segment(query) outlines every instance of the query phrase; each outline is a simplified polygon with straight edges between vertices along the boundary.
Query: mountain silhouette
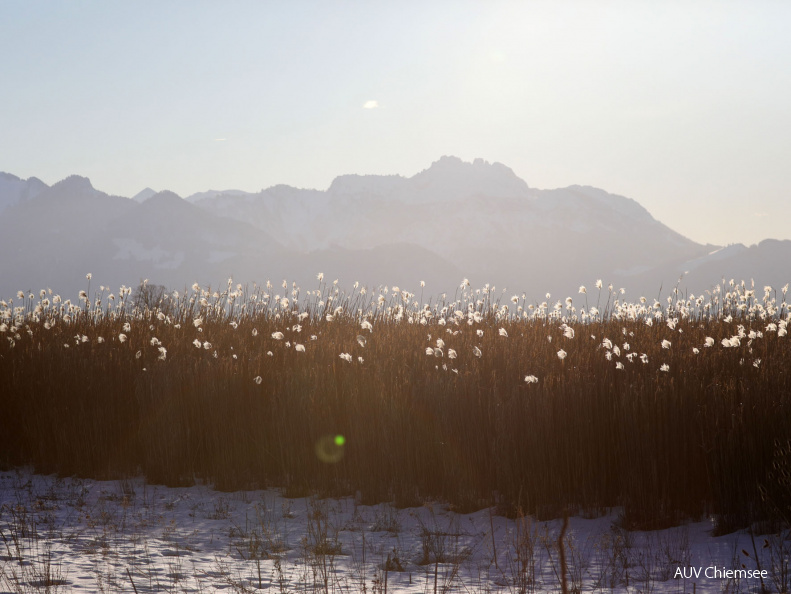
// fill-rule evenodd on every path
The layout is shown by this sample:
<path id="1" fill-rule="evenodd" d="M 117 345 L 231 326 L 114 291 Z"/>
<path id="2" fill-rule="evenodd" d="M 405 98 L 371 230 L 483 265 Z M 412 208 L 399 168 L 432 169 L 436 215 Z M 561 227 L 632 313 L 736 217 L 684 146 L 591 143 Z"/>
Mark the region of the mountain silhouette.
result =
<path id="1" fill-rule="evenodd" d="M 73 175 L 49 187 L 35 177 L 25 180 L 0 172 L 0 252 L 6 255 L 0 264 L 0 296 L 49 287 L 71 297 L 86 286 L 86 273 L 105 286 L 135 285 L 144 278 L 177 290 L 196 282 L 217 287 L 232 276 L 237 283 L 290 281 L 312 288 L 317 271 L 339 280 L 342 286 L 392 284 L 414 289 L 422 279 L 431 293 L 453 292 L 464 277 L 479 287 L 485 283 L 541 301 L 547 291 L 555 298 L 575 297 L 580 284 L 591 286 L 597 278 L 627 289 L 627 297 L 667 295 L 673 287 L 698 294 L 731 277 L 779 287 L 787 283 L 791 241 L 768 240 L 749 247 L 738 244 L 725 247 L 699 244 L 662 224 L 635 200 L 590 187 L 578 185 L 548 190 L 532 188 L 507 166 L 478 159 L 470 163 L 447 155 L 415 175 L 341 175 L 325 190 L 300 189 L 280 184 L 254 193 L 237 190 L 207 191 L 182 198 L 172 192 L 144 189 L 132 199 L 109 195 L 94 188 L 87 178 Z"/>

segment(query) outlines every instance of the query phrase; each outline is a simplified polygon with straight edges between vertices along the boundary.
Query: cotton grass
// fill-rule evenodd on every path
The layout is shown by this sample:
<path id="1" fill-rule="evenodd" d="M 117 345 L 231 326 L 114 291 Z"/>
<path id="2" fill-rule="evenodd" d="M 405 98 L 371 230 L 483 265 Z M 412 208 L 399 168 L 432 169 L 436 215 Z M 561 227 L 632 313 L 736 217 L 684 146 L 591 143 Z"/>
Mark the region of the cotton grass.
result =
<path id="1" fill-rule="evenodd" d="M 552 515 L 562 504 L 594 509 L 621 505 L 626 523 L 636 526 L 666 525 L 710 512 L 724 528 L 745 525 L 763 514 L 757 488 L 771 472 L 775 440 L 791 439 L 791 350 L 786 333 L 790 313 L 784 300 L 737 283 L 722 285 L 702 298 L 674 294 L 670 301 L 624 300 L 615 288 L 599 308 L 577 307 L 569 300 L 528 304 L 464 283 L 455 296 L 424 299 L 401 287 L 355 287 L 348 292 L 319 278 L 319 288 L 304 294 L 286 282 L 286 295 L 273 294 L 272 286 L 215 290 L 194 285 L 143 306 L 133 304 L 128 286 L 111 299 L 104 286 L 76 305 L 48 292 L 27 294 L 0 303 L 0 463 L 33 465 L 40 471 L 105 477 L 142 471 L 151 481 L 183 485 L 199 477 L 228 490 L 254 484 L 332 493 L 360 493 L 364 501 L 442 499 L 467 510 L 497 501 L 504 511 L 521 509 Z M 344 461 L 329 468 L 314 456 L 313 445 L 322 434 L 347 436 Z"/>

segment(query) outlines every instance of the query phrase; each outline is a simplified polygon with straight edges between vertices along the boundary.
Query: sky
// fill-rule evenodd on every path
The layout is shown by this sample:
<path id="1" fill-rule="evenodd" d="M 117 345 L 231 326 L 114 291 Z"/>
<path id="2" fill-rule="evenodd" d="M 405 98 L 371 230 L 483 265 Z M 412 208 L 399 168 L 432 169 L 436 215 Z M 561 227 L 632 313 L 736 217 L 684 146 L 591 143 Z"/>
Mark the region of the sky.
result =
<path id="1" fill-rule="evenodd" d="M 721 245 L 791 238 L 791 2 L 729 2 L 413 1 L 134 2 L 1 0 L 0 9 L 0 170 L 25 178 L 35 176 L 51 184 L 71 174 L 85 175 L 104 192 L 130 197 L 146 187 L 186 195 L 210 189 L 259 190 L 279 183 L 326 190 L 335 176 L 348 173 L 414 175 L 444 155 L 501 162 L 536 189 L 588 184 L 637 200 L 659 220 L 695 241 Z"/>

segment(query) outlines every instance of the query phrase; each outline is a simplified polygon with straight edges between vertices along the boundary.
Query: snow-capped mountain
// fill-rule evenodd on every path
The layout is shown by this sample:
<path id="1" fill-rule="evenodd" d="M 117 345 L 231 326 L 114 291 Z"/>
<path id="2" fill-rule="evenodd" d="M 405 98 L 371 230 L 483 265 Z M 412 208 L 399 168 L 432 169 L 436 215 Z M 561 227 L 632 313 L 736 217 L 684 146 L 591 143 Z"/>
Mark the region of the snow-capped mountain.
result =
<path id="1" fill-rule="evenodd" d="M 722 277 L 752 277 L 759 283 L 781 286 L 787 281 L 791 242 L 766 241 L 753 247 L 700 245 L 658 222 L 637 201 L 584 185 L 544 191 L 530 187 L 505 165 L 478 160 L 471 163 L 445 156 L 415 176 L 341 175 L 324 191 L 277 185 L 253 194 L 237 190 L 201 192 L 183 199 L 172 193 L 145 189 L 131 200 L 99 192 L 86 178 L 72 176 L 49 187 L 35 178 L 25 181 L 8 174 L 0 174 L 0 253 L 7 255 L 0 263 L 0 296 L 50 286 L 64 292 L 82 289 L 88 271 L 101 283 L 116 288 L 121 284 L 134 285 L 144 278 L 176 289 L 197 282 L 216 286 L 232 275 L 237 282 L 293 281 L 311 287 L 319 270 L 345 284 L 397 284 L 411 288 L 424 279 L 432 292 L 453 291 L 464 276 L 480 287 L 485 283 L 543 300 L 545 291 L 556 297 L 575 294 L 580 284 L 591 284 L 599 278 L 627 288 L 630 296 L 654 295 L 675 285 L 699 292 L 721 281 Z"/>

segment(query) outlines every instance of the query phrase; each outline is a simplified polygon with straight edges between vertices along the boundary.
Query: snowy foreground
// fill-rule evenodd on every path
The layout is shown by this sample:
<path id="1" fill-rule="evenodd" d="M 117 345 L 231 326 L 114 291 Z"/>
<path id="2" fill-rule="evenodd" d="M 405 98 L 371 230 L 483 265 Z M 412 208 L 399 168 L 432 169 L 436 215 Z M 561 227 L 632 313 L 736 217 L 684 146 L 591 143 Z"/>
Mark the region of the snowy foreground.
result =
<path id="1" fill-rule="evenodd" d="M 451 513 L 441 504 L 427 504 L 420 508 L 396 509 L 387 504 L 364 506 L 352 499 L 285 498 L 275 490 L 220 493 L 203 486 L 176 488 L 147 485 L 143 480 L 101 481 L 56 478 L 19 471 L 0 473 L 0 592 L 214 592 L 251 592 L 263 589 L 279 592 L 509 592 L 560 591 L 558 538 L 562 521 L 509 520 L 484 510 L 465 515 Z M 617 527 L 617 513 L 593 519 L 571 518 L 565 538 L 569 591 L 662 592 L 760 592 L 760 578 L 719 577 L 725 570 L 756 570 L 755 551 L 759 551 L 761 568 L 768 571 L 763 585 L 772 592 L 781 589 L 781 566 L 788 566 L 789 542 L 767 534 L 752 538 L 745 533 L 711 537 L 711 523 L 703 522 L 656 532 L 628 532 Z M 673 578 L 684 573 L 700 577 Z"/>

